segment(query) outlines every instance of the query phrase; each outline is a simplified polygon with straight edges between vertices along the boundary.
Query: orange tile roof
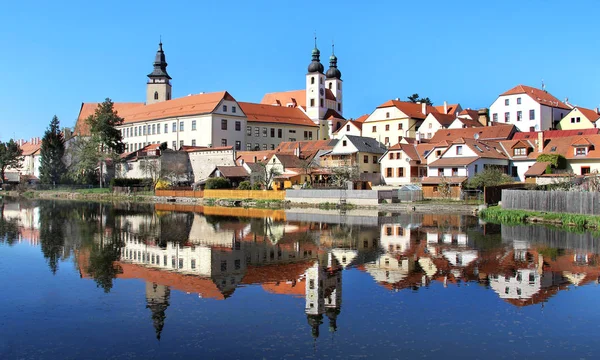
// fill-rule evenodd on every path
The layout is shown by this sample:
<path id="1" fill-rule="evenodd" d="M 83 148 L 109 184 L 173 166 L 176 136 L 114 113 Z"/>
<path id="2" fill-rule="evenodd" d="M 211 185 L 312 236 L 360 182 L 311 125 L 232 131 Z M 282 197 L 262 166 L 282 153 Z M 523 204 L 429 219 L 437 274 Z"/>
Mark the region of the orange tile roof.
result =
<path id="1" fill-rule="evenodd" d="M 544 174 L 546 170 L 548 165 L 550 165 L 550 162 L 535 162 L 524 174 L 524 176 L 528 177 L 529 176 L 539 176 Z"/>
<path id="2" fill-rule="evenodd" d="M 377 108 L 395 107 L 411 118 L 420 119 L 424 119 L 430 113 L 434 112 L 438 112 L 436 108 L 432 106 L 426 105 L 426 114 L 422 114 L 422 104 L 415 103 L 396 100 L 390 100 L 378 106 Z"/>
<path id="3" fill-rule="evenodd" d="M 81 136 L 90 136 L 90 128 L 86 121 L 87 118 L 95 113 L 95 111 L 101 103 L 82 103 L 74 131 L 74 135 Z M 113 107 L 117 114 L 117 115 L 122 116 L 123 113 L 128 111 L 134 108 L 141 107 L 145 105 L 144 103 L 136 103 L 118 102 L 113 103 Z"/>
<path id="4" fill-rule="evenodd" d="M 246 115 L 249 121 L 255 122 L 274 123 L 296 125 L 314 127 L 318 127 L 301 109 L 283 106 L 277 106 L 243 102 L 238 102 L 242 110 Z"/>
<path id="5" fill-rule="evenodd" d="M 166 101 L 151 104 L 140 107 L 134 107 L 120 114 L 124 119 L 124 123 L 128 123 L 169 118 L 180 116 L 187 116 L 205 114 L 213 112 L 222 100 L 236 101 L 227 91 L 217 92 L 193 95 L 183 97 Z"/>
<path id="6" fill-rule="evenodd" d="M 465 118 L 463 118 L 457 117 L 459 118 L 455 118 L 467 127 L 483 127 L 483 126 L 479 121 Z"/>
<path id="7" fill-rule="evenodd" d="M 552 95 L 546 91 L 535 88 L 529 86 L 521 85 L 517 85 L 517 86 L 501 94 L 500 96 L 508 95 L 525 94 L 531 97 L 535 101 L 542 105 L 570 110 L 571 108 Z"/>
<path id="8" fill-rule="evenodd" d="M 291 281 L 299 279 L 306 271 L 309 268 L 314 264 L 314 260 L 310 260 L 294 263 L 274 264 L 259 266 L 248 265 L 247 271 L 241 283 L 244 284 L 252 284 L 287 281 Z"/>
<path id="9" fill-rule="evenodd" d="M 41 146 L 41 140 L 37 142 L 30 142 L 32 141 L 26 142 L 19 147 L 23 150 L 22 156 L 27 156 L 36 154 L 40 150 Z"/>
<path id="10" fill-rule="evenodd" d="M 393 151 L 400 150 L 405 153 L 407 157 L 414 161 L 416 161 L 420 160 L 420 156 L 417 152 L 416 147 L 414 144 L 404 144 L 398 143 L 388 149 L 388 152 Z"/>
<path id="11" fill-rule="evenodd" d="M 588 120 L 594 123 L 599 119 L 600 119 L 600 114 L 595 110 L 585 108 L 581 107 L 576 107 Z"/>
<path id="12" fill-rule="evenodd" d="M 447 104 L 446 107 L 447 107 L 447 111 L 445 113 L 444 109 L 444 105 L 441 105 L 435 106 L 435 108 L 439 113 L 444 114 L 449 114 L 454 115 L 456 111 L 456 110 L 459 106 L 459 104 Z"/>
<path id="13" fill-rule="evenodd" d="M 450 157 L 448 158 L 441 158 L 432 162 L 432 163 L 428 165 L 432 167 L 455 166 L 463 166 L 468 165 L 474 162 L 480 158 L 478 157 Z"/>
<path id="14" fill-rule="evenodd" d="M 312 153 L 316 152 L 320 150 L 331 150 L 337 142 L 337 140 L 314 140 L 312 141 L 304 141 L 286 142 L 282 142 L 274 149 L 275 153 L 288 154 L 294 154 L 298 147 L 300 147 L 300 154 L 302 158 L 304 153 Z"/>
<path id="15" fill-rule="evenodd" d="M 236 163 L 241 164 L 241 159 L 246 163 L 250 163 L 261 162 L 269 159 L 276 152 L 273 150 L 266 150 L 262 151 L 237 151 Z"/>
<path id="16" fill-rule="evenodd" d="M 593 129 L 565 130 L 552 130 L 542 131 L 544 139 L 549 139 L 559 137 L 564 137 L 580 135 L 591 135 L 598 134 L 600 131 L 597 127 Z M 513 135 L 512 139 L 516 140 L 519 139 L 529 139 L 536 140 L 539 132 L 518 132 Z"/>
<path id="17" fill-rule="evenodd" d="M 563 137 L 550 139 L 544 148 L 542 153 L 548 154 L 562 154 L 567 160 L 582 159 L 600 159 L 600 134 L 595 135 Z M 584 156 L 578 155 L 580 156 L 575 155 L 573 146 L 577 145 L 582 146 L 590 146 L 588 153 Z M 536 156 L 540 154 L 536 152 Z M 575 144 L 577 143 L 583 143 L 581 144 Z"/>
<path id="18" fill-rule="evenodd" d="M 445 127 L 449 126 L 456 118 L 457 117 L 453 114 L 448 114 L 438 113 L 432 112 L 431 115 L 432 116 L 437 120 L 439 124 Z"/>
<path id="19" fill-rule="evenodd" d="M 516 127 L 513 125 L 500 125 L 498 126 L 476 127 L 472 128 L 452 129 L 438 130 L 430 140 L 431 143 L 438 143 L 444 140 L 452 141 L 459 138 L 469 138 L 473 139 L 477 135 L 479 140 L 503 140 L 510 139 L 512 135 L 516 132 Z"/>
<path id="20" fill-rule="evenodd" d="M 263 98 L 260 103 L 262 104 L 271 105 L 288 106 L 286 105 L 292 103 L 299 107 L 306 107 L 306 90 L 294 90 L 292 91 L 277 92 L 269 93 L 265 94 Z"/>
<path id="21" fill-rule="evenodd" d="M 459 116 L 470 116 L 468 117 L 472 120 L 478 120 L 479 116 L 479 114 L 477 110 L 467 109 L 463 109 L 459 114 Z"/>
<path id="22" fill-rule="evenodd" d="M 369 114 L 365 114 L 355 119 L 354 121 L 358 123 L 362 123 L 371 115 Z"/>

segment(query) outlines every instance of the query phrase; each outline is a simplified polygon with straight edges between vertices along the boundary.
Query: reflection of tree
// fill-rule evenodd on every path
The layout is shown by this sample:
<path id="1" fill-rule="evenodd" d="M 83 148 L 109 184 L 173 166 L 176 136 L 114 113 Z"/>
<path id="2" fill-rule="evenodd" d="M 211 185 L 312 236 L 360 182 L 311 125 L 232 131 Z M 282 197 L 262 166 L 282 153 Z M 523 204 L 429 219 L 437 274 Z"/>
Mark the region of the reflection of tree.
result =
<path id="1" fill-rule="evenodd" d="M 122 269 L 113 263 L 119 260 L 122 244 L 117 234 L 113 233 L 109 239 L 105 239 L 101 234 L 101 241 L 93 244 L 90 250 L 90 254 L 89 263 L 87 271 L 94 279 L 98 287 L 102 287 L 105 293 L 109 293 L 113 285 L 113 280 L 118 274 L 122 273 Z"/>
<path id="2" fill-rule="evenodd" d="M 19 231 L 18 230 L 18 220 L 14 219 L 6 219 L 4 215 L 4 202 L 0 206 L 0 242 L 5 242 L 9 245 L 13 245 L 18 238 Z"/>
<path id="3" fill-rule="evenodd" d="M 63 229 L 66 220 L 66 215 L 63 207 L 57 206 L 55 202 L 51 202 L 40 206 L 40 238 L 41 250 L 44 257 L 47 261 L 51 271 L 54 275 L 58 269 L 58 263 L 63 254 L 64 240 L 65 239 Z"/>
<path id="4" fill-rule="evenodd" d="M 193 221 L 193 213 L 172 213 L 160 218 L 160 247 L 166 247 L 167 242 L 184 243 L 188 241 Z"/>

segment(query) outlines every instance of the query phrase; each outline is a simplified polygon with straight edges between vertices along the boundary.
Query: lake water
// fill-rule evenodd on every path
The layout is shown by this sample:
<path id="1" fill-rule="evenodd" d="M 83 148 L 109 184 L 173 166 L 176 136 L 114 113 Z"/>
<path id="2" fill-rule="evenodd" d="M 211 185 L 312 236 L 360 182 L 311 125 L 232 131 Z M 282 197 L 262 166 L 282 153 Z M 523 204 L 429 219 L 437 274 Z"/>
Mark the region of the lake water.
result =
<path id="1" fill-rule="evenodd" d="M 476 217 L 445 214 L 384 214 L 371 211 L 344 213 L 313 210 L 265 210 L 173 205 L 107 204 L 62 201 L 14 202 L 4 199 L 0 221 L 0 359 L 188 359 L 377 358 L 382 359 L 405 358 L 499 358 L 590 359 L 598 357 L 600 324 L 599 252 L 598 239 L 591 233 L 580 234 L 535 226 L 504 226 L 480 223 Z"/>

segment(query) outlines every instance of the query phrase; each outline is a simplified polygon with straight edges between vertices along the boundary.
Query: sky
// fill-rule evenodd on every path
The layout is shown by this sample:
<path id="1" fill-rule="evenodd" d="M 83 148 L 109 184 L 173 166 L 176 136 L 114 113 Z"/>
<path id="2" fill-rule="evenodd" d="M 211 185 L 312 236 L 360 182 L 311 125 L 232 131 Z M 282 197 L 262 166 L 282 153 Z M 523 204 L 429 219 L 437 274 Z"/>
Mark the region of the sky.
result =
<path id="1" fill-rule="evenodd" d="M 391 99 L 404 99 L 414 93 L 430 98 L 436 105 L 459 102 L 463 108 L 489 107 L 499 94 L 519 84 L 541 87 L 542 79 L 548 91 L 563 101 L 567 97 L 570 103 L 590 108 L 599 107 L 598 85 L 600 81 L 597 15 L 600 3 L 594 0 L 564 1 L 545 0 L 513 1 L 387 1 L 237 1 L 77 1 L 65 0 L 53 2 L 24 0 L 4 3 L 0 9 L 0 115 L 0 141 L 42 136 L 54 114 L 58 116 L 62 126 L 73 127 L 82 102 L 101 102 L 107 97 L 116 102 L 145 102 L 145 86 L 161 36 L 172 81 L 174 98 L 198 93 L 226 90 L 238 101 L 259 102 L 267 92 L 303 89 L 316 31 L 322 62 L 327 70 L 333 40 L 344 85 L 344 117 L 353 118 L 373 111 L 375 107 Z"/>

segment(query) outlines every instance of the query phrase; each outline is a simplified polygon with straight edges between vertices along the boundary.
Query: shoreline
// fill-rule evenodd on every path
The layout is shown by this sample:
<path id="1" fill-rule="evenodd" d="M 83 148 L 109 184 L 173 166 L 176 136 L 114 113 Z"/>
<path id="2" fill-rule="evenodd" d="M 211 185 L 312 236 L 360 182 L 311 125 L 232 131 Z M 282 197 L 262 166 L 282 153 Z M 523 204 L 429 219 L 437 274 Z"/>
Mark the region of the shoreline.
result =
<path id="1" fill-rule="evenodd" d="M 111 202 L 134 202 L 156 204 L 166 203 L 196 205 L 209 205 L 225 207 L 237 207 L 267 209 L 315 209 L 337 211 L 341 210 L 337 204 L 326 202 L 316 204 L 308 203 L 294 203 L 283 201 L 269 201 L 249 199 L 210 199 L 186 197 L 166 197 L 151 195 L 116 195 L 112 193 L 86 193 L 63 191 L 30 191 L 23 193 L 19 193 L 15 191 L 8 191 L 0 192 L 1 195 L 17 198 L 51 200 L 82 201 Z M 476 215 L 479 205 L 455 201 L 439 201 L 433 200 L 421 202 L 388 203 L 375 206 L 357 205 L 346 206 L 342 210 L 350 211 L 361 210 L 376 210 L 380 212 L 407 213 L 453 213 L 461 215 Z"/>
<path id="2" fill-rule="evenodd" d="M 600 228 L 600 216 L 596 215 L 591 215 L 564 213 L 545 212 L 513 209 L 503 209 L 498 206 L 493 206 L 479 212 L 479 217 L 485 221 L 496 222 L 502 224 L 529 224 L 548 225 L 565 229 L 569 229 L 591 231 L 598 231 Z"/>

